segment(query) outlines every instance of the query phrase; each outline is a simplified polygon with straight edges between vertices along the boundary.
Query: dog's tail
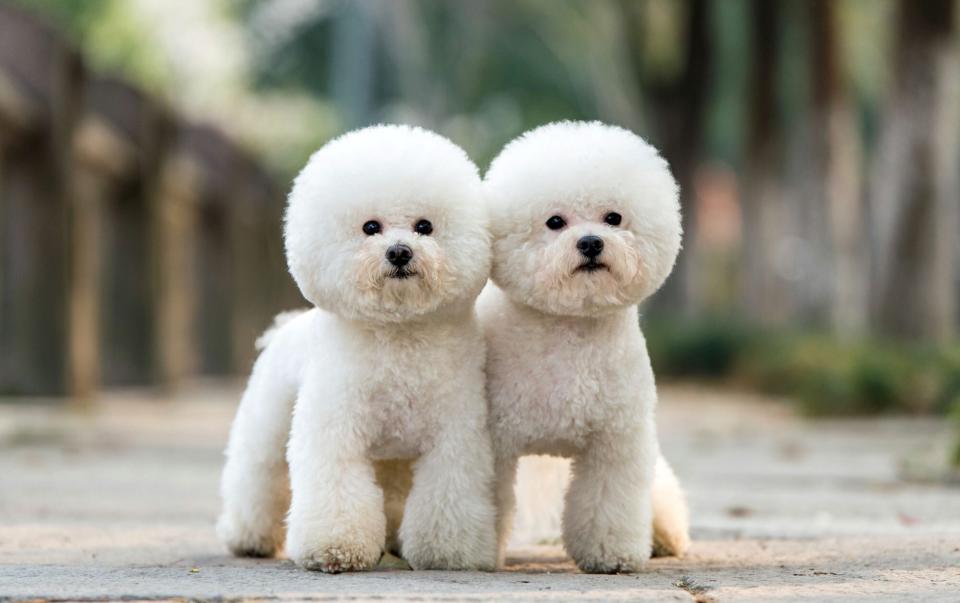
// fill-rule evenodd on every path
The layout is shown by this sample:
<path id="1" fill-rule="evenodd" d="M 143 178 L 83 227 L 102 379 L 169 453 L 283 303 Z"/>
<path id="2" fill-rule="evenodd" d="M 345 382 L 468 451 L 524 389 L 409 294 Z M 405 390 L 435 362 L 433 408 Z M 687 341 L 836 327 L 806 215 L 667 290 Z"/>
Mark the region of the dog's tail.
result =
<path id="1" fill-rule="evenodd" d="M 285 325 L 292 320 L 310 310 L 302 307 L 302 309 L 293 310 L 282 312 L 275 316 L 271 325 L 255 342 L 255 349 L 259 352 L 264 350 L 279 330 Z"/>
<path id="2" fill-rule="evenodd" d="M 675 474 L 663 455 L 659 453 L 656 464 L 652 491 L 653 503 L 653 557 L 673 556 L 682 557 L 687 551 L 690 545 L 689 524 L 689 511 L 685 494 Z"/>

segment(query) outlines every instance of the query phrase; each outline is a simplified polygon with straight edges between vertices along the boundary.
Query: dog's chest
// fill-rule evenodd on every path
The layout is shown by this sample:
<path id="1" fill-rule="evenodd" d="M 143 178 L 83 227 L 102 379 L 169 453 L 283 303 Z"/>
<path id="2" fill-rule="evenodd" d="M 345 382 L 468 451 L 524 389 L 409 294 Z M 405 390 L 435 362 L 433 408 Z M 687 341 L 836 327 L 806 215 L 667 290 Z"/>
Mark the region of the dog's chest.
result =
<path id="1" fill-rule="evenodd" d="M 369 434 L 371 456 L 378 459 L 413 458 L 419 455 L 437 431 L 437 422 L 443 413 L 437 396 L 443 385 L 444 375 L 449 379 L 451 357 L 446 357 L 434 346 L 415 341 L 386 341 L 380 340 L 376 348 L 377 353 L 363 360 L 369 369 L 355 384 L 356 401 L 362 410 L 362 422 Z"/>
<path id="2" fill-rule="evenodd" d="M 566 454 L 583 448 L 594 433 L 608 428 L 628 412 L 636 397 L 639 359 L 637 343 L 623 333 L 608 329 L 572 328 L 561 325 L 557 328 L 531 325 L 506 334 L 492 343 L 490 357 L 490 392 L 493 423 L 498 440 L 512 441 L 526 452 Z"/>

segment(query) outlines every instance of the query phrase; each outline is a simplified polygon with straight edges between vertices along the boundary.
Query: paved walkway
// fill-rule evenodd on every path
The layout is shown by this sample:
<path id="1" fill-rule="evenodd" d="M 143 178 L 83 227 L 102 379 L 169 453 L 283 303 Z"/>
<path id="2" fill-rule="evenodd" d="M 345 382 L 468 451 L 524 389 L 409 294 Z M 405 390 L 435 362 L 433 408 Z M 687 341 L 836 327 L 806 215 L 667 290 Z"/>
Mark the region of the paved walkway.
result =
<path id="1" fill-rule="evenodd" d="M 943 470 L 951 437 L 944 422 L 930 419 L 807 421 L 796 418 L 785 405 L 741 395 L 687 387 L 663 387 L 660 421 L 664 449 L 688 487 L 694 510 L 694 548 L 686 559 L 653 560 L 648 571 L 640 575 L 590 576 L 577 573 L 558 545 L 560 496 L 567 466 L 553 459 L 528 459 L 521 470 L 520 518 L 508 571 L 495 574 L 393 571 L 331 576 L 301 571 L 286 560 L 237 560 L 224 555 L 213 535 L 222 447 L 238 393 L 235 387 L 197 386 L 169 401 L 140 394 L 111 394 L 88 414 L 67 413 L 55 406 L 0 406 L 0 599 L 66 599 L 249 598 L 381 600 L 629 601 L 927 600 L 960 601 L 960 486 L 945 484 Z"/>

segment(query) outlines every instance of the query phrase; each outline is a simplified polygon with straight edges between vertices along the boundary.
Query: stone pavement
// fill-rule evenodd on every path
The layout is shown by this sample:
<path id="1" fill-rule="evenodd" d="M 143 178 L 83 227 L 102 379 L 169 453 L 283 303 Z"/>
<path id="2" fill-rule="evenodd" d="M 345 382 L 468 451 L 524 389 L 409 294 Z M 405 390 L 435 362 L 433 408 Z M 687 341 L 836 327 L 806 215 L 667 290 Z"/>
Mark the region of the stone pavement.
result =
<path id="1" fill-rule="evenodd" d="M 660 422 L 664 450 L 689 490 L 694 516 L 694 547 L 685 559 L 652 560 L 649 570 L 639 575 L 591 576 L 578 573 L 558 545 L 560 497 L 566 478 L 566 463 L 555 459 L 528 458 L 521 469 L 519 518 L 508 571 L 493 574 L 389 570 L 333 576 L 304 572 L 285 560 L 243 560 L 227 557 L 216 542 L 212 525 L 218 509 L 217 483 L 223 445 L 238 393 L 236 385 L 197 385 L 167 400 L 142 392 L 114 392 L 86 413 L 69 412 L 56 405 L 0 405 L 0 599 L 213 599 L 502 601 L 778 601 L 783 600 L 960 601 L 960 487 L 944 471 L 951 435 L 943 419 L 901 418 L 813 421 L 796 418 L 785 404 L 748 395 L 687 386 L 662 387 Z"/>

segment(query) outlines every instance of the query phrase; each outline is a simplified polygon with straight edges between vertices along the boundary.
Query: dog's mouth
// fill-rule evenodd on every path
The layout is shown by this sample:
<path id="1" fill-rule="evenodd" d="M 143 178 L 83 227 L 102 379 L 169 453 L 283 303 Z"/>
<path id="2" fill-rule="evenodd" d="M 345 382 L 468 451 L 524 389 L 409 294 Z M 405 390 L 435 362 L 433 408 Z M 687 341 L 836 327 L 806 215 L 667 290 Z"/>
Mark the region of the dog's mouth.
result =
<path id="1" fill-rule="evenodd" d="M 605 270 L 610 271 L 607 265 L 597 261 L 595 259 L 591 259 L 577 267 L 574 272 L 586 272 L 590 273 L 601 270 Z"/>
<path id="2" fill-rule="evenodd" d="M 395 279 L 403 280 L 414 277 L 418 274 L 413 271 L 406 268 L 401 267 L 396 269 L 388 275 L 388 278 Z"/>

